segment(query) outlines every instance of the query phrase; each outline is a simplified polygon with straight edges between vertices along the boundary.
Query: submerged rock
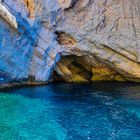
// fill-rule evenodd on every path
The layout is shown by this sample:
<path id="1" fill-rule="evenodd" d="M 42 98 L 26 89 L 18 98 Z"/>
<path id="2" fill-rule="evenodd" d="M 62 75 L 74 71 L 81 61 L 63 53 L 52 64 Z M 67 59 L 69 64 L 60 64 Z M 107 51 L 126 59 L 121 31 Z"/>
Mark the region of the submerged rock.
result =
<path id="1" fill-rule="evenodd" d="M 0 18 L 0 63 L 1 79 L 4 72 L 3 78 L 5 77 L 5 73 L 9 76 L 10 82 L 15 81 L 19 82 L 34 83 L 42 83 L 52 81 L 53 79 L 71 82 L 80 82 L 103 81 L 101 80 L 110 81 L 129 81 L 140 82 L 140 17 L 139 10 L 140 12 L 139 0 L 94 0 L 19 0 L 5 0 L 0 2 L 0 12 L 1 10 Z"/>

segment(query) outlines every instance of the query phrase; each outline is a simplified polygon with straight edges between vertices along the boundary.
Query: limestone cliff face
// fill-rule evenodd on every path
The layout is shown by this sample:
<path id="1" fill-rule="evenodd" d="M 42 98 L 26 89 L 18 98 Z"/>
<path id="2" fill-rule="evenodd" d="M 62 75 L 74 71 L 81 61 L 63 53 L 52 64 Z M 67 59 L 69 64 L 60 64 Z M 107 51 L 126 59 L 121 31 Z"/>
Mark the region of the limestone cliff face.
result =
<path id="1" fill-rule="evenodd" d="M 70 82 L 82 82 L 99 81 L 103 80 L 108 81 L 131 81 L 140 82 L 140 4 L 139 0 L 2 0 L 0 4 L 0 82 L 2 83 L 15 81 L 19 82 L 34 83 L 41 83 L 51 81 L 54 79 Z"/>

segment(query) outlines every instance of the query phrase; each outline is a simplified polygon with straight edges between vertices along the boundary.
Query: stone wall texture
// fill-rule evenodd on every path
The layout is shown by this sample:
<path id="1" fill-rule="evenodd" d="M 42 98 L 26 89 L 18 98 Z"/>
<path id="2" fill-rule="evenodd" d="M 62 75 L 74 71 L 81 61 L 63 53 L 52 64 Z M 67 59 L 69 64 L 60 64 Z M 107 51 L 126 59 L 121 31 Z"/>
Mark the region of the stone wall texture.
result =
<path id="1" fill-rule="evenodd" d="M 48 82 L 54 80 L 70 82 L 80 82 L 103 81 L 129 81 L 140 82 L 140 0 L 1 0 L 0 3 L 0 83 L 11 83 L 13 82 L 34 84 Z"/>

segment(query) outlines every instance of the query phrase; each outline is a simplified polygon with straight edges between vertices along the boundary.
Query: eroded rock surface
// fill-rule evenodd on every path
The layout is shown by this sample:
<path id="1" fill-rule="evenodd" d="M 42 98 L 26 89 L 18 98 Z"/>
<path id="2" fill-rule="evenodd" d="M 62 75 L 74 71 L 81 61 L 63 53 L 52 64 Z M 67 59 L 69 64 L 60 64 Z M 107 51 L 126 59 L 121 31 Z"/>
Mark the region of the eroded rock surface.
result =
<path id="1" fill-rule="evenodd" d="M 15 80 L 20 81 L 24 81 L 28 83 L 41 83 L 51 81 L 54 79 L 58 80 L 62 80 L 70 82 L 86 82 L 104 80 L 110 81 L 114 80 L 121 81 L 131 81 L 140 82 L 140 4 L 139 0 L 19 0 L 3 0 L 0 5 L 1 16 L 0 21 L 0 76 L 4 83 L 5 74 L 10 76 L 10 81 Z"/>

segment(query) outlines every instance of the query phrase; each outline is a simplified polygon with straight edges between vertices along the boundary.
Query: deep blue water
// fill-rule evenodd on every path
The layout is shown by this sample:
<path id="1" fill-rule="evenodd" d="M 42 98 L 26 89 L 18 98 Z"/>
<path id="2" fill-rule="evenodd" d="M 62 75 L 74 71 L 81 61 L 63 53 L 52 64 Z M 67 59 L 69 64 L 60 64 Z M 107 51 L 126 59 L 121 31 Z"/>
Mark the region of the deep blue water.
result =
<path id="1" fill-rule="evenodd" d="M 25 87 L 7 90 L 0 91 L 0 140 L 140 140 L 140 85 L 136 84 L 128 83 L 111 83 L 77 84 L 66 84 L 62 83 L 60 84 L 50 84 L 46 86 L 34 87 Z"/>

